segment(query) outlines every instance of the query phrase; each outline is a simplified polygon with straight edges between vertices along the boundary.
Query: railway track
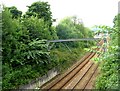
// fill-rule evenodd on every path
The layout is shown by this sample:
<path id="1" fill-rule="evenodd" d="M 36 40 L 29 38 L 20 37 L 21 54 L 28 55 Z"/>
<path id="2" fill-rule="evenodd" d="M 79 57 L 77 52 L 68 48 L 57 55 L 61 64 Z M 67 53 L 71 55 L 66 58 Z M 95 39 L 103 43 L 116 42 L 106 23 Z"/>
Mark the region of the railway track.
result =
<path id="1" fill-rule="evenodd" d="M 44 86 L 41 87 L 42 90 L 50 91 L 54 89 L 57 89 L 55 90 L 59 91 L 63 89 L 70 89 L 72 90 L 77 89 L 81 89 L 83 90 L 88 89 L 92 89 L 96 77 L 99 72 L 98 68 L 99 64 L 100 63 L 96 63 L 90 59 L 95 58 L 97 58 L 100 54 L 95 53 L 97 52 L 91 52 L 89 53 L 88 53 L 79 61 L 74 65 L 66 72 L 54 80 Z M 94 50 L 102 52 L 103 51 L 102 47 L 100 48 L 95 48 Z M 102 40 L 98 43 L 100 47 L 101 46 L 102 46 L 104 41 Z"/>

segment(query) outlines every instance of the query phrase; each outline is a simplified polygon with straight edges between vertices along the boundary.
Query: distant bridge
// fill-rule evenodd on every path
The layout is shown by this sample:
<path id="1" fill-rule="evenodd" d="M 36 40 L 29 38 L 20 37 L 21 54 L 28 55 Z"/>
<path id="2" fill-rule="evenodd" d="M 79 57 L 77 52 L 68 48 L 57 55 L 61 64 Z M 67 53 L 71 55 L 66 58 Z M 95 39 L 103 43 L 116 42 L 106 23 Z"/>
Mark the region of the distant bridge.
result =
<path id="1" fill-rule="evenodd" d="M 102 38 L 82 38 L 80 39 L 65 39 L 53 40 L 49 40 L 47 41 L 48 43 L 53 42 L 53 43 L 58 42 L 63 42 L 76 41 L 91 41 L 96 40 L 100 40 Z"/>
<path id="2" fill-rule="evenodd" d="M 83 38 L 79 39 L 65 39 L 53 40 L 49 40 L 47 41 L 48 49 L 49 50 L 53 47 L 56 42 L 68 42 L 72 41 L 70 42 L 75 41 L 96 41 L 102 39 L 100 38 Z M 54 43 L 50 46 L 52 47 L 49 47 L 50 42 L 51 43 Z M 70 50 L 68 46 L 65 44 L 66 47 Z"/>

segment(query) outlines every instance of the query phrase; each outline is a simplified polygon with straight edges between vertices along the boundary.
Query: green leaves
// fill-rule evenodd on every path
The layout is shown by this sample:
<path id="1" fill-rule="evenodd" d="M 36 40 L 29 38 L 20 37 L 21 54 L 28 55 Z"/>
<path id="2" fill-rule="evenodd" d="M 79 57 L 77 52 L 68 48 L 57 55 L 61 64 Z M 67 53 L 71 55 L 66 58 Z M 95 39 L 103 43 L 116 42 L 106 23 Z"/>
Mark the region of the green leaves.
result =
<path id="1" fill-rule="evenodd" d="M 48 53 L 47 50 L 47 44 L 44 43 L 46 43 L 45 40 L 33 40 L 33 42 L 30 42 L 28 45 L 29 47 L 27 55 L 26 53 L 27 59 L 31 59 L 34 63 L 40 64 L 38 63 L 43 62 L 47 60 L 48 60 L 49 51 Z"/>
<path id="2" fill-rule="evenodd" d="M 44 39 L 50 39 L 48 40 L 52 39 L 53 35 L 52 37 L 51 32 L 49 29 L 49 25 L 48 27 L 47 23 L 45 23 L 43 19 L 39 19 L 36 17 L 31 17 L 27 19 L 24 19 L 22 23 L 24 24 L 24 28 L 25 26 L 28 32 L 29 32 L 30 40 L 37 39 L 35 38 Z"/>
<path id="3" fill-rule="evenodd" d="M 34 3 L 30 6 L 27 8 L 29 8 L 25 15 L 22 17 L 21 15 L 22 13 L 18 11 L 16 7 L 12 7 L 8 9 L 4 7 L 3 16 L 3 33 L 2 37 L 3 41 L 2 46 L 3 54 L 2 52 L 3 74 L 3 89 L 12 89 L 16 88 L 21 85 L 26 84 L 32 80 L 36 78 L 45 74 L 46 72 L 54 67 L 56 67 L 63 70 L 75 62 L 74 60 L 76 60 L 83 52 L 83 47 L 88 47 L 93 44 L 90 42 L 87 42 L 91 45 L 86 45 L 86 42 L 79 42 L 78 43 L 74 42 L 68 42 L 69 46 L 71 46 L 71 51 L 66 51 L 69 49 L 66 49 L 65 45 L 62 45 L 58 44 L 59 47 L 55 47 L 53 51 L 49 53 L 47 49 L 48 45 L 46 44 L 47 40 L 59 39 L 60 38 L 64 39 L 71 38 L 76 38 L 93 37 L 92 32 L 81 23 L 77 19 L 76 17 L 68 18 L 62 21 L 57 27 L 53 27 L 52 24 L 52 17 L 49 4 L 47 2 L 43 2 L 39 1 Z M 71 55 L 72 52 L 72 57 Z"/>
<path id="4" fill-rule="evenodd" d="M 98 25 L 100 26 L 95 25 L 94 28 L 96 29 L 95 33 L 112 33 L 114 29 L 115 28 L 112 28 L 108 26 L 102 25 Z"/>
<path id="5" fill-rule="evenodd" d="M 56 27 L 56 29 L 57 35 L 59 39 L 68 39 L 77 38 L 75 39 L 80 38 L 89 38 L 93 37 L 93 35 L 92 31 L 88 28 L 84 27 L 84 26 L 79 20 L 77 17 L 67 17 L 62 20 L 61 21 Z M 71 47 L 80 47 L 78 46 L 82 45 L 81 48 L 84 46 L 85 47 L 87 47 L 91 45 L 92 44 L 92 42 L 88 42 L 88 43 L 89 44 L 91 44 L 89 45 L 86 45 L 87 43 L 85 42 L 80 42 L 82 41 L 78 42 L 68 42 L 67 44 Z"/>
<path id="6" fill-rule="evenodd" d="M 110 36 L 111 40 L 110 38 L 108 50 L 108 51 L 101 55 L 103 56 L 99 59 L 101 59 L 103 61 L 100 67 L 101 68 L 101 72 L 99 73 L 101 73 L 97 80 L 95 88 L 98 89 L 118 89 L 118 83 L 119 85 L 118 80 L 119 80 L 118 75 L 119 77 L 118 72 L 118 65 L 119 67 L 118 63 L 119 64 L 117 60 L 118 60 L 118 52 L 119 54 L 118 48 L 120 47 L 116 46 L 119 44 L 117 42 L 119 41 L 117 40 L 118 38 L 115 31 L 112 29 L 114 28 L 110 28 L 106 26 L 100 26 L 98 27 L 102 29 L 102 31 L 103 31 L 111 33 Z M 113 32 L 109 32 L 109 31 L 113 31 Z"/>
<path id="7" fill-rule="evenodd" d="M 32 80 L 34 78 L 44 74 L 48 70 L 52 67 L 51 64 L 48 63 L 50 62 L 49 57 L 49 53 L 47 50 L 46 39 L 52 39 L 52 37 L 50 33 L 48 25 L 45 23 L 43 19 L 39 19 L 36 17 L 32 17 L 28 19 L 12 19 L 12 16 L 10 12 L 9 12 L 6 7 L 3 12 L 3 29 L 2 34 L 3 32 L 2 38 L 3 42 L 2 43 L 2 51 L 3 49 L 2 55 L 3 71 L 3 89 L 10 89 L 15 88 L 20 85 L 23 84 L 27 83 L 27 82 Z M 47 65 L 47 68 L 46 66 Z"/>
<path id="8" fill-rule="evenodd" d="M 101 31 L 96 31 L 98 32 L 109 33 L 110 39 L 108 46 L 109 46 L 108 51 L 103 54 L 101 58 L 102 62 L 103 61 L 100 68 L 101 68 L 101 73 L 97 80 L 96 85 L 96 89 L 118 89 L 119 85 L 118 87 L 119 81 L 118 83 L 119 79 L 119 75 L 118 73 L 119 69 L 118 65 L 119 67 L 119 61 L 118 63 L 119 58 L 118 60 L 119 54 L 120 52 L 119 51 L 118 38 L 119 40 L 118 36 L 119 38 L 119 29 L 120 25 L 119 25 L 120 23 L 119 22 L 120 20 L 119 15 L 120 17 L 119 13 L 116 17 L 115 15 L 114 22 L 114 27 L 112 28 L 104 25 L 100 26 L 97 26 L 95 27 Z"/>
<path id="9" fill-rule="evenodd" d="M 24 16 L 27 17 L 31 17 L 32 16 L 36 17 L 40 19 L 43 18 L 46 23 L 50 22 L 49 23 L 50 27 L 52 24 L 52 12 L 50 10 L 50 4 L 49 6 L 48 2 L 37 1 L 39 2 L 35 2 L 30 6 L 28 6 L 28 10 Z"/>
<path id="10" fill-rule="evenodd" d="M 11 14 L 12 14 L 12 18 L 15 19 L 17 19 L 21 17 L 22 13 L 22 11 L 16 10 L 18 9 L 14 6 L 8 8 Z"/>

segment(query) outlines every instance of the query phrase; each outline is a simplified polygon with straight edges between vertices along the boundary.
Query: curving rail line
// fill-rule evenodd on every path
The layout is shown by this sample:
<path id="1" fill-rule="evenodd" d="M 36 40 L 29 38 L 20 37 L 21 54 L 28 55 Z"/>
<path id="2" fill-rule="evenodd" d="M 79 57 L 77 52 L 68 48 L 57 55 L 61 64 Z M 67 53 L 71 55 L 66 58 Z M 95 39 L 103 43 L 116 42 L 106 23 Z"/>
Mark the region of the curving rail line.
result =
<path id="1" fill-rule="evenodd" d="M 71 67 L 71 69 L 64 74 L 60 76 L 56 79 L 42 87 L 40 88 L 43 90 L 51 91 L 51 90 L 55 89 L 59 91 L 59 90 L 64 89 L 72 89 L 70 90 L 79 89 L 83 89 L 83 90 L 85 89 L 92 88 L 93 83 L 92 85 L 91 82 L 93 81 L 92 79 L 96 80 L 94 78 L 98 73 L 98 67 L 99 63 L 96 64 L 95 62 L 91 61 L 91 58 L 96 57 L 97 57 L 101 54 L 97 54 L 96 52 L 89 52 L 91 53 L 87 53 L 81 60 Z M 102 47 L 100 48 L 96 48 L 93 50 L 100 51 L 102 52 L 102 50 L 103 52 Z M 102 46 L 104 42 L 102 39 L 98 44 L 100 45 L 98 46 Z"/>

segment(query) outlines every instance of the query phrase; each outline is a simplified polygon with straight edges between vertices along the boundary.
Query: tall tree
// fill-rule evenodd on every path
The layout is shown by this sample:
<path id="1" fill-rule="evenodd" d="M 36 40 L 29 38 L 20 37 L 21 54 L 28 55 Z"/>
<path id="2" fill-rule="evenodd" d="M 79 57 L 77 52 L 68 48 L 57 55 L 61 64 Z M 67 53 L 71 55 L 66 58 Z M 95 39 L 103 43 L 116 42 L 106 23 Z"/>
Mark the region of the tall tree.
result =
<path id="1" fill-rule="evenodd" d="M 84 26 L 82 23 L 80 23 L 78 18 L 74 16 L 72 17 L 68 17 L 63 19 L 56 27 L 57 34 L 60 39 L 64 39 L 77 38 L 81 38 L 92 37 L 92 31 L 89 31 L 91 30 L 85 27 Z M 74 42 L 73 44 L 73 42 L 70 44 L 69 42 L 69 46 L 70 45 L 74 45 L 72 46 L 77 45 L 78 47 L 79 43 Z"/>
<path id="2" fill-rule="evenodd" d="M 118 16 L 117 14 L 113 20 L 114 26 L 115 29 L 116 27 L 116 32 L 120 34 L 120 14 L 118 14 Z"/>
<path id="3" fill-rule="evenodd" d="M 52 12 L 50 10 L 50 4 L 49 6 L 48 2 L 45 2 L 39 1 L 34 3 L 30 6 L 26 6 L 28 7 L 28 11 L 27 11 L 25 16 L 27 17 L 34 16 L 38 17 L 39 18 L 44 18 L 44 22 L 45 21 L 49 22 L 50 25 L 52 25 Z"/>
<path id="4" fill-rule="evenodd" d="M 14 6 L 10 7 L 8 7 L 9 10 L 12 15 L 12 18 L 18 19 L 16 18 L 21 17 L 22 13 L 22 11 L 20 11 Z"/>
<path id="5" fill-rule="evenodd" d="M 49 6 L 48 2 L 37 1 L 39 2 L 35 2 L 31 5 L 26 7 L 28 7 L 28 10 L 24 16 L 26 18 L 32 17 L 33 16 L 38 18 L 39 19 L 43 19 L 46 25 L 48 25 L 48 29 L 50 33 L 51 37 L 52 35 L 54 39 L 57 38 L 53 36 L 57 36 L 56 35 L 55 31 L 52 26 L 52 20 L 53 22 L 52 17 L 52 12 L 50 10 L 50 4 Z"/>

